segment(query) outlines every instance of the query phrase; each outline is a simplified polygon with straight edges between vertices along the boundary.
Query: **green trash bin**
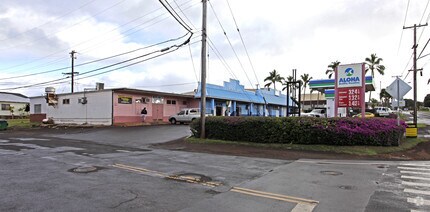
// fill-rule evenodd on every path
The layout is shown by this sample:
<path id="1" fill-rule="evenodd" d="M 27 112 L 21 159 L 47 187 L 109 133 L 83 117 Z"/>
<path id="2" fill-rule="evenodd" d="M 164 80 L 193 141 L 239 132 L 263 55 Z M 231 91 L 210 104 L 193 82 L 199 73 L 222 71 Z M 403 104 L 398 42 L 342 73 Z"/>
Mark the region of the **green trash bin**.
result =
<path id="1" fill-rule="evenodd" d="M 7 120 L 1 119 L 0 120 L 0 130 L 6 130 L 8 126 L 8 124 Z"/>

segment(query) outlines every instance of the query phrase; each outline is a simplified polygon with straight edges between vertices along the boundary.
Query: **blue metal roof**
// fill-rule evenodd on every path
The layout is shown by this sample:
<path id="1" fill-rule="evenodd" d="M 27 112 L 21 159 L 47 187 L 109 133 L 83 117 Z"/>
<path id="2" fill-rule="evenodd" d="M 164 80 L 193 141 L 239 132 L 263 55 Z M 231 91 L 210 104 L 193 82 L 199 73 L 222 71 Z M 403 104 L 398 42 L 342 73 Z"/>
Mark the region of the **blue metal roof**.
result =
<path id="1" fill-rule="evenodd" d="M 241 83 L 237 80 L 232 79 L 228 82 L 224 82 L 223 86 L 208 84 L 206 86 L 206 96 L 209 98 L 221 99 L 230 100 L 260 104 L 269 104 L 286 106 L 286 95 L 275 95 L 275 91 L 266 89 L 260 89 L 255 92 L 245 90 L 244 86 L 239 84 Z M 200 89 L 200 83 L 199 83 L 197 91 L 194 98 L 201 98 Z M 290 99 L 290 106 L 296 105 Z"/>

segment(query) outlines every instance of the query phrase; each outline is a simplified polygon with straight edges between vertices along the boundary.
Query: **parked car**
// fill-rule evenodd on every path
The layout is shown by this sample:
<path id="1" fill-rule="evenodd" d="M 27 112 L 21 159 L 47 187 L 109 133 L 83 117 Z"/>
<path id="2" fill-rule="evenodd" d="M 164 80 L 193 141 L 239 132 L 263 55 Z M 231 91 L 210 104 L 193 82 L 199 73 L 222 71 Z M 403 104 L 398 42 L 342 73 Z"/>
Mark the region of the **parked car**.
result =
<path id="1" fill-rule="evenodd" d="M 381 117 L 385 117 L 390 116 L 388 115 L 392 112 L 391 109 L 390 109 L 386 107 L 375 107 L 374 112 L 375 115 Z"/>
<path id="2" fill-rule="evenodd" d="M 177 114 L 169 117 L 169 121 L 171 124 L 175 124 L 179 122 L 180 124 L 187 123 L 191 122 L 197 118 L 200 118 L 200 109 L 198 108 L 187 108 L 189 109 L 184 109 Z M 208 114 L 205 115 L 208 116 Z"/>
<path id="3" fill-rule="evenodd" d="M 365 112 L 365 118 L 372 118 L 376 116 L 372 113 L 370 112 L 369 112 Z M 359 113 L 355 115 L 352 117 L 357 117 L 361 118 L 361 116 L 362 118 L 361 113 Z"/>
<path id="4" fill-rule="evenodd" d="M 326 117 L 326 109 L 313 109 L 311 112 L 307 113 L 302 113 L 301 116 L 310 117 Z"/>

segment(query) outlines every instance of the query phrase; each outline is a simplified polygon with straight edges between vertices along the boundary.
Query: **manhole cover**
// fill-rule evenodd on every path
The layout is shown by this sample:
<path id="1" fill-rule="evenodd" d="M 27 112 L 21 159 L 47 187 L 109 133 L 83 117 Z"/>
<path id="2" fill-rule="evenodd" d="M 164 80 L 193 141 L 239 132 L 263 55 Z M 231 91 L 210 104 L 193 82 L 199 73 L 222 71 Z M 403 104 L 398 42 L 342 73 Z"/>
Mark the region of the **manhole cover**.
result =
<path id="1" fill-rule="evenodd" d="M 334 171 L 321 171 L 320 173 L 325 175 L 329 175 L 336 176 L 343 175 L 343 173 L 342 172 Z"/>
<path id="2" fill-rule="evenodd" d="M 210 182 L 212 179 L 209 177 L 201 174 L 191 173 L 182 173 L 184 174 L 179 174 L 177 175 L 178 177 L 183 179 L 187 179 L 199 182 Z"/>
<path id="3" fill-rule="evenodd" d="M 68 170 L 69 172 L 78 173 L 86 173 L 95 172 L 102 169 L 102 167 L 90 166 L 83 166 L 74 168 Z"/>
<path id="4" fill-rule="evenodd" d="M 338 187 L 345 190 L 354 190 L 358 189 L 354 186 L 346 185 L 342 185 Z"/>

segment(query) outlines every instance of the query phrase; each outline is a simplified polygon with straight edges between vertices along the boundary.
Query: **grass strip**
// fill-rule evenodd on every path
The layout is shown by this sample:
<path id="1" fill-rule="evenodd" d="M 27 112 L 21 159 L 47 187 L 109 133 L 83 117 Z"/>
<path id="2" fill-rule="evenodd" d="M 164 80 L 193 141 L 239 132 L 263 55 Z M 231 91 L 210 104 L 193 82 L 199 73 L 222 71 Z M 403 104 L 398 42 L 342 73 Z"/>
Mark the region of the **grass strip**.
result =
<path id="1" fill-rule="evenodd" d="M 427 139 L 419 138 L 407 138 L 403 140 L 399 146 L 341 146 L 319 145 L 312 145 L 290 144 L 261 143 L 230 141 L 207 139 L 202 139 L 190 137 L 185 140 L 190 143 L 203 144 L 219 144 L 240 145 L 257 147 L 270 148 L 290 150 L 299 150 L 310 151 L 323 152 L 342 153 L 356 155 L 360 155 L 364 156 L 367 155 L 371 156 L 373 155 L 384 154 L 402 151 L 414 148 L 417 145 L 422 142 L 427 142 Z"/>

